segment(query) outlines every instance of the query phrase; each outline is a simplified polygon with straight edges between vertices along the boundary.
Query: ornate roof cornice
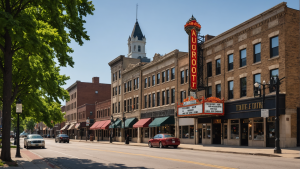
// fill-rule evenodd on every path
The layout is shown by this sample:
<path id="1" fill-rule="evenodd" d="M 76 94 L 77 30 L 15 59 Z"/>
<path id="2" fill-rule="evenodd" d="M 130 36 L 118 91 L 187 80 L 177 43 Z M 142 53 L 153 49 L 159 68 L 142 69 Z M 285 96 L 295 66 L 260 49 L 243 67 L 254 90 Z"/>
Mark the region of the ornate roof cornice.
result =
<path id="1" fill-rule="evenodd" d="M 108 64 L 110 67 L 119 61 L 120 61 L 126 56 L 123 55 L 121 55 L 119 56 L 108 63 Z"/>
<path id="2" fill-rule="evenodd" d="M 179 51 L 180 50 L 176 49 L 170 52 L 171 53 L 166 54 L 163 56 L 159 54 L 155 54 L 153 58 L 153 61 L 147 64 L 142 67 L 142 70 L 150 67 L 154 65 L 159 62 L 161 62 L 179 53 Z"/>

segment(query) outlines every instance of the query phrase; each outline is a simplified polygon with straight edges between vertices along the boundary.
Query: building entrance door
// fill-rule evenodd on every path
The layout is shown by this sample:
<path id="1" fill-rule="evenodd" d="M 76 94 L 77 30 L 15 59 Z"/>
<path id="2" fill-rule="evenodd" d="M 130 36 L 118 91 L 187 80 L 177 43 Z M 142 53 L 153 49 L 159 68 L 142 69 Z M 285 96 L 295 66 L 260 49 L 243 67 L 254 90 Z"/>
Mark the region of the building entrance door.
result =
<path id="1" fill-rule="evenodd" d="M 249 119 L 243 119 L 241 123 L 241 145 L 246 146 L 248 146 L 248 127 Z"/>
<path id="2" fill-rule="evenodd" d="M 218 124 L 213 124 L 213 144 L 221 144 L 221 123 L 216 123 Z"/>
<path id="3" fill-rule="evenodd" d="M 198 129 L 199 135 L 199 144 L 202 144 L 202 128 L 200 128 Z"/>
<path id="4" fill-rule="evenodd" d="M 272 117 L 267 118 L 266 131 L 266 146 L 269 147 L 275 147 L 275 118 L 274 116 Z"/>

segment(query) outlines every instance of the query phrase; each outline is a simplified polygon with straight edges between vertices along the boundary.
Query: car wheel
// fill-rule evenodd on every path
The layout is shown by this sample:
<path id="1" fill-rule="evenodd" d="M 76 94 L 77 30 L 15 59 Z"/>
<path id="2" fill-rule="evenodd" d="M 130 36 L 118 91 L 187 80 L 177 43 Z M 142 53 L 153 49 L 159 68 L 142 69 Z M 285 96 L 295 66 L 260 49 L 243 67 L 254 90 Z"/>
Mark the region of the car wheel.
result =
<path id="1" fill-rule="evenodd" d="M 69 143 L 69 142 L 70 141 L 66 142 Z"/>
<path id="2" fill-rule="evenodd" d="M 41 147 L 44 149 L 45 149 L 45 146 Z"/>
<path id="3" fill-rule="evenodd" d="M 175 149 L 179 146 L 177 145 L 176 145 L 172 147 L 176 148 Z"/>
<path id="4" fill-rule="evenodd" d="M 164 147 L 160 141 L 159 144 L 159 148 L 163 148 Z"/>
<path id="5" fill-rule="evenodd" d="M 25 144 L 24 143 L 24 148 L 26 148 Z"/>
<path id="6" fill-rule="evenodd" d="M 148 144 L 149 148 L 152 148 L 153 147 L 150 141 Z"/>
<path id="7" fill-rule="evenodd" d="M 25 148 L 29 149 L 31 147 L 28 146 Z"/>

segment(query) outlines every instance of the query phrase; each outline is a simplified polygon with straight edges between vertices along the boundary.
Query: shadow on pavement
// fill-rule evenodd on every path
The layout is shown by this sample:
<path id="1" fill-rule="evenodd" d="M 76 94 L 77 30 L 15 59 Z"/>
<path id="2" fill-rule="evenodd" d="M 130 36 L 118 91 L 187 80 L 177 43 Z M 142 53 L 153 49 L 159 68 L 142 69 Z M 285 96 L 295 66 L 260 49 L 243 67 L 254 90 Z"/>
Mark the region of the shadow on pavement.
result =
<path id="1" fill-rule="evenodd" d="M 47 161 L 55 165 L 63 168 L 72 169 L 87 169 L 91 168 L 110 169 L 151 169 L 140 166 L 130 167 L 123 164 L 117 163 L 101 163 L 88 159 L 82 159 L 63 157 L 59 157 L 55 158 L 45 158 Z M 116 159 L 111 159 L 116 161 L 118 160 Z"/>

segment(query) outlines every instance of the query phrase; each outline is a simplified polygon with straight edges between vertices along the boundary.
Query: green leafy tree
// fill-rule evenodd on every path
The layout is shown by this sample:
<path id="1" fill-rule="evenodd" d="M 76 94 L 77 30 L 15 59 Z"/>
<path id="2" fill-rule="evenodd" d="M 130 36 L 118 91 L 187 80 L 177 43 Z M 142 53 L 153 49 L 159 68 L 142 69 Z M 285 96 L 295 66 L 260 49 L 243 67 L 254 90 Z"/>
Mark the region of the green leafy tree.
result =
<path id="1" fill-rule="evenodd" d="M 15 110 L 16 97 L 22 99 L 23 112 L 19 118 L 23 119 L 26 117 L 33 117 L 35 121 L 43 121 L 46 125 L 51 126 L 51 120 L 58 122 L 62 120 L 63 116 L 60 110 L 60 100 L 69 100 L 68 92 L 61 87 L 69 77 L 59 74 L 60 68 L 68 65 L 73 67 L 74 63 L 70 55 L 73 51 L 68 45 L 72 39 L 80 45 L 82 45 L 84 40 L 90 40 L 83 26 L 86 21 L 82 18 L 88 15 L 92 15 L 94 10 L 93 4 L 86 0 L 0 0 L 0 84 L 1 82 L 0 99 L 3 104 L 3 147 L 1 153 L 1 159 L 7 161 L 11 161 L 9 136 L 11 116 L 16 117 Z"/>

